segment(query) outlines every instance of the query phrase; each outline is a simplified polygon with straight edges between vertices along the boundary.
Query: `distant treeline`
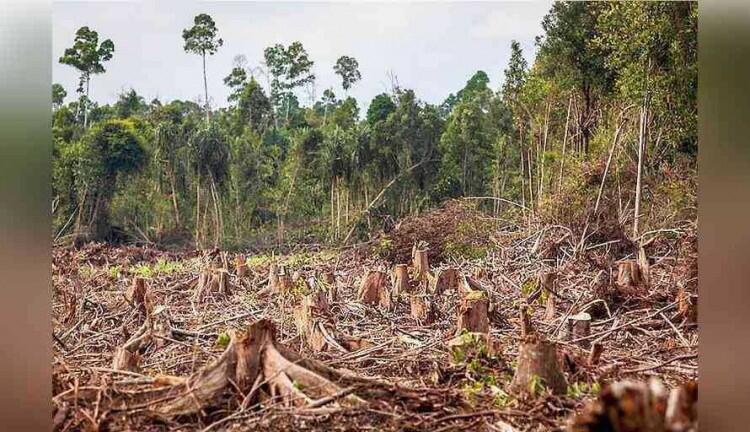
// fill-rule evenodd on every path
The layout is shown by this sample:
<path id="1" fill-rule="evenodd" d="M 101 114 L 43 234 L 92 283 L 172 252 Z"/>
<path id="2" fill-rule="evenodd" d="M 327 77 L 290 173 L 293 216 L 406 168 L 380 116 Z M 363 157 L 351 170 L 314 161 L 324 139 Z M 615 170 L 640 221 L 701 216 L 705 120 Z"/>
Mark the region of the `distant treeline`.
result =
<path id="1" fill-rule="evenodd" d="M 641 228 L 661 223 L 650 213 L 656 196 L 682 208 L 680 178 L 671 174 L 679 167 L 694 169 L 697 150 L 697 3 L 682 2 L 556 2 L 543 21 L 544 34 L 537 37 L 538 55 L 529 67 L 517 42 L 511 41 L 512 53 L 501 89 L 491 85 L 486 72 L 478 71 L 440 105 L 425 104 L 412 90 L 399 87 L 395 78 L 390 92 L 375 96 L 364 113 L 347 91 L 362 79 L 355 57 L 342 56 L 333 67 L 341 79 L 341 89 L 326 88 L 318 98 L 312 61 L 300 42 L 266 48 L 261 64 L 251 68 L 240 55 L 223 83 L 231 88 L 230 107 L 211 111 L 206 83 L 196 80 L 196 87 L 206 91 L 204 102 L 144 100 L 134 89 L 123 93 L 113 105 L 100 105 L 88 99 L 88 90 L 122 41 L 99 40 L 98 32 L 83 26 L 76 34 L 75 44 L 59 59 L 82 74 L 76 100 L 64 105 L 66 89 L 53 84 L 54 237 L 62 238 L 115 240 L 122 237 L 159 242 L 193 240 L 201 246 L 243 246 L 262 232 L 334 242 L 361 237 L 391 220 L 429 208 L 452 196 L 496 197 L 494 211 L 526 217 L 547 218 L 552 223 L 572 223 L 596 207 L 599 212 L 615 208 L 618 222 L 628 226 L 641 217 Z M 224 44 L 211 17 L 202 13 L 183 34 L 186 52 L 202 56 L 205 63 Z"/>

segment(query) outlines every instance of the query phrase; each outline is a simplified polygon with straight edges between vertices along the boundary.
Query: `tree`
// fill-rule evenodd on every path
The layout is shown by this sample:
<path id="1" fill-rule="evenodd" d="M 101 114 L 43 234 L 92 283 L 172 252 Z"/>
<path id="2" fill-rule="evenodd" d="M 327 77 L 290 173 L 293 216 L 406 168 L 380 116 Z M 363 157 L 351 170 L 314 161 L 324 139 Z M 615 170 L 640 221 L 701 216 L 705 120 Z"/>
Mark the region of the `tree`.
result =
<path id="1" fill-rule="evenodd" d="M 259 83 L 252 77 L 250 81 L 244 86 L 238 96 L 237 111 L 241 124 L 250 126 L 253 131 L 258 134 L 262 134 L 267 125 L 271 121 L 272 111 L 271 103 Z"/>
<path id="2" fill-rule="evenodd" d="M 141 170 L 146 164 L 147 156 L 140 137 L 136 131 L 133 123 L 128 120 L 110 120 L 99 124 L 88 132 L 82 141 L 76 158 L 78 162 L 78 181 L 82 199 L 87 200 L 80 204 L 81 209 L 78 213 L 89 215 L 86 223 L 91 229 L 91 238 L 101 240 L 109 238 L 111 233 L 110 214 L 110 205 L 119 178 Z"/>
<path id="3" fill-rule="evenodd" d="M 283 105 L 286 111 L 284 118 L 288 121 L 294 89 L 311 83 L 315 80 L 315 76 L 311 71 L 314 63 L 309 57 L 301 42 L 293 42 L 287 49 L 281 44 L 277 44 L 264 50 L 264 58 L 271 77 L 271 102 L 277 111 Z"/>
<path id="4" fill-rule="evenodd" d="M 391 113 L 396 110 L 396 106 L 392 99 L 388 94 L 383 93 L 374 97 L 368 108 L 366 117 L 369 124 L 372 125 L 380 121 L 384 121 L 388 116 Z"/>
<path id="5" fill-rule="evenodd" d="M 359 64 L 355 58 L 347 56 L 341 56 L 336 62 L 333 68 L 336 74 L 340 76 L 342 80 L 342 87 L 346 92 L 356 82 L 361 79 L 361 75 L 358 69 Z"/>
<path id="6" fill-rule="evenodd" d="M 200 55 L 202 57 L 205 101 L 206 121 L 207 123 L 210 115 L 206 73 L 206 54 L 211 55 L 215 54 L 219 47 L 223 46 L 223 40 L 217 37 L 218 32 L 214 20 L 207 14 L 199 14 L 194 19 L 194 23 L 193 27 L 183 30 L 182 36 L 185 42 L 184 49 L 186 52 Z"/>
<path id="7" fill-rule="evenodd" d="M 108 61 L 112 58 L 114 50 L 114 43 L 109 39 L 105 39 L 100 45 L 98 33 L 85 25 L 77 30 L 73 46 L 65 50 L 63 56 L 59 58 L 59 62 L 74 67 L 81 73 L 77 92 L 82 95 L 81 100 L 81 107 L 84 113 L 84 128 L 88 127 L 88 112 L 90 85 L 91 75 L 104 73 L 106 70 L 102 63 Z"/>
<path id="8" fill-rule="evenodd" d="M 133 88 L 120 94 L 117 101 L 113 107 L 118 118 L 124 119 L 136 115 L 145 113 L 148 107 L 143 97 L 137 94 L 137 93 Z"/>
<path id="9" fill-rule="evenodd" d="M 52 86 L 52 104 L 54 111 L 60 108 L 64 102 L 64 100 L 67 95 L 67 93 L 61 84 L 55 82 Z"/>
<path id="10" fill-rule="evenodd" d="M 516 40 L 511 40 L 511 56 L 507 67 L 504 72 L 504 81 L 501 92 L 506 103 L 513 104 L 517 99 L 523 85 L 527 73 L 528 65 L 523 55 L 520 45 Z"/>

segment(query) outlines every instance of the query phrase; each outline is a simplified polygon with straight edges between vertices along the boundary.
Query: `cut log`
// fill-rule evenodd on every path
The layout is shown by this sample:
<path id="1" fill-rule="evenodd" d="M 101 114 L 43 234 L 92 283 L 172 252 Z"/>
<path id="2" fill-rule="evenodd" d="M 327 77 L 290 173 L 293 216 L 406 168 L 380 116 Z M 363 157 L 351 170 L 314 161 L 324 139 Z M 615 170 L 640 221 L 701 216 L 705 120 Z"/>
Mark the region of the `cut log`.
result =
<path id="1" fill-rule="evenodd" d="M 564 394 L 567 389 L 567 381 L 562 373 L 558 359 L 556 347 L 554 343 L 540 339 L 537 335 L 532 335 L 525 338 L 520 346 L 516 370 L 510 386 L 511 391 L 518 395 L 535 397 L 541 394 L 545 388 L 550 390 L 554 394 Z"/>
<path id="2" fill-rule="evenodd" d="M 489 333 L 489 324 L 488 311 L 489 301 L 485 292 L 476 290 L 472 290 L 464 294 L 460 305 L 458 309 L 457 335 L 464 331 L 485 333 Z"/>
<path id="3" fill-rule="evenodd" d="M 437 275 L 433 280 L 433 282 L 430 287 L 432 292 L 439 295 L 447 291 L 452 290 L 459 291 L 460 275 L 459 270 L 453 267 L 449 267 L 438 271 Z"/>
<path id="4" fill-rule="evenodd" d="M 412 288 L 409 277 L 408 269 L 407 265 L 403 264 L 398 264 L 394 266 L 393 275 L 393 296 L 398 297 L 402 293 L 408 293 L 412 292 Z"/>
<path id="5" fill-rule="evenodd" d="M 372 305 L 378 305 L 388 311 L 392 306 L 391 294 L 388 285 L 388 279 L 386 274 L 381 271 L 369 271 L 363 278 L 357 296 L 359 302 Z"/>
<path id="6" fill-rule="evenodd" d="M 428 298 L 426 294 L 414 294 L 410 296 L 410 303 L 411 315 L 420 325 L 431 324 L 435 319 L 435 311 L 433 303 Z"/>
<path id="7" fill-rule="evenodd" d="M 430 270 L 429 268 L 428 255 L 428 248 L 426 242 L 420 242 L 419 245 L 415 244 L 413 248 L 412 257 L 412 266 L 417 278 L 421 280 L 426 280 Z"/>
<path id="8" fill-rule="evenodd" d="M 604 386 L 597 399 L 589 403 L 568 421 L 568 432 L 620 431 L 625 432 L 678 432 L 697 431 L 697 383 L 690 381 L 668 392 L 658 379 L 654 378 L 647 382 L 621 381 Z"/>
<path id="9" fill-rule="evenodd" d="M 567 326 L 567 341 L 573 341 L 583 337 L 587 337 L 590 335 L 591 315 L 585 312 L 581 312 L 581 313 L 568 317 L 566 324 Z M 590 345 L 590 339 L 587 339 L 574 342 L 583 348 L 589 349 Z"/>

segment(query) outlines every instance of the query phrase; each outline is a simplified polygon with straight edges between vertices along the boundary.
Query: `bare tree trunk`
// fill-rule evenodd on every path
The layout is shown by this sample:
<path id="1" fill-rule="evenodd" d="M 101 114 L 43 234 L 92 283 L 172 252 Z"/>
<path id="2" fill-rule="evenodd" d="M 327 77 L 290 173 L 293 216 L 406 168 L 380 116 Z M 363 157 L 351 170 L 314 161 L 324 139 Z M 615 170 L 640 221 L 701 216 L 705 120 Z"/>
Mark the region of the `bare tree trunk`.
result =
<path id="1" fill-rule="evenodd" d="M 209 122 L 209 105 L 207 88 L 206 67 L 206 59 L 205 52 L 202 53 L 203 69 L 204 86 L 205 100 L 206 120 L 206 124 L 210 123 Z"/>
<path id="2" fill-rule="evenodd" d="M 178 226 L 181 226 L 181 221 L 178 203 L 177 200 L 175 180 L 174 172 L 170 172 L 170 182 L 173 205 L 175 213 L 175 220 Z"/>
<path id="3" fill-rule="evenodd" d="M 573 98 L 572 95 L 569 97 L 569 101 L 567 110 L 565 126 L 561 159 L 559 178 L 558 189 L 558 194 L 561 190 L 563 181 L 565 158 L 566 154 L 566 148 L 568 133 L 568 128 L 570 116 L 571 107 Z"/>
<path id="4" fill-rule="evenodd" d="M 88 124 L 88 112 L 89 112 L 88 108 L 90 99 L 89 100 L 90 82 L 90 75 L 86 74 L 86 99 L 85 104 L 83 108 L 84 112 L 84 129 L 86 129 Z"/>
<path id="5" fill-rule="evenodd" d="M 640 207 L 641 197 L 642 176 L 643 164 L 643 156 L 645 144 L 645 134 L 647 110 L 645 100 L 641 109 L 639 137 L 637 174 L 635 203 L 633 227 L 633 239 L 638 238 L 639 228 Z"/>

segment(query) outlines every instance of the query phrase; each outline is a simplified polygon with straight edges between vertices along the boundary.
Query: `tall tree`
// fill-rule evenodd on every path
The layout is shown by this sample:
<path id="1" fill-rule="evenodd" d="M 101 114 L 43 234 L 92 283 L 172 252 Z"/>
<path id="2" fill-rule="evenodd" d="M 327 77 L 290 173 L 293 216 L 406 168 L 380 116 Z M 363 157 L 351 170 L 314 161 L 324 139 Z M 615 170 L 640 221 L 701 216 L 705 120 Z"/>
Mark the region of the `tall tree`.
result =
<path id="1" fill-rule="evenodd" d="M 219 47 L 223 46 L 223 40 L 217 37 L 218 33 L 214 20 L 207 14 L 199 14 L 194 19 L 194 23 L 193 27 L 183 30 L 182 36 L 185 42 L 184 49 L 186 52 L 200 55 L 202 58 L 204 86 L 206 118 L 207 123 L 209 120 L 209 102 L 207 86 L 206 69 L 206 54 L 211 55 L 215 54 Z"/>
<path id="2" fill-rule="evenodd" d="M 274 107 L 278 110 L 283 104 L 285 108 L 285 119 L 288 120 L 293 100 L 293 91 L 297 88 L 311 83 L 315 80 L 315 76 L 312 72 L 313 62 L 300 42 L 296 41 L 287 47 L 277 44 L 264 50 L 264 58 L 271 77 L 271 100 Z"/>
<path id="3" fill-rule="evenodd" d="M 336 74 L 340 76 L 342 80 L 342 88 L 347 92 L 355 82 L 361 80 L 361 75 L 358 69 L 359 65 L 357 60 L 355 58 L 347 56 L 341 56 L 337 61 L 333 68 Z"/>
<path id="4" fill-rule="evenodd" d="M 76 68 L 80 72 L 79 85 L 76 91 L 82 95 L 80 106 L 84 113 L 84 129 L 88 124 L 88 112 L 90 85 L 91 75 L 104 73 L 106 70 L 102 63 L 108 61 L 112 58 L 114 50 L 114 44 L 110 39 L 106 39 L 99 44 L 99 34 L 85 25 L 77 30 L 73 46 L 65 50 L 63 56 L 59 57 L 59 62 Z"/>

